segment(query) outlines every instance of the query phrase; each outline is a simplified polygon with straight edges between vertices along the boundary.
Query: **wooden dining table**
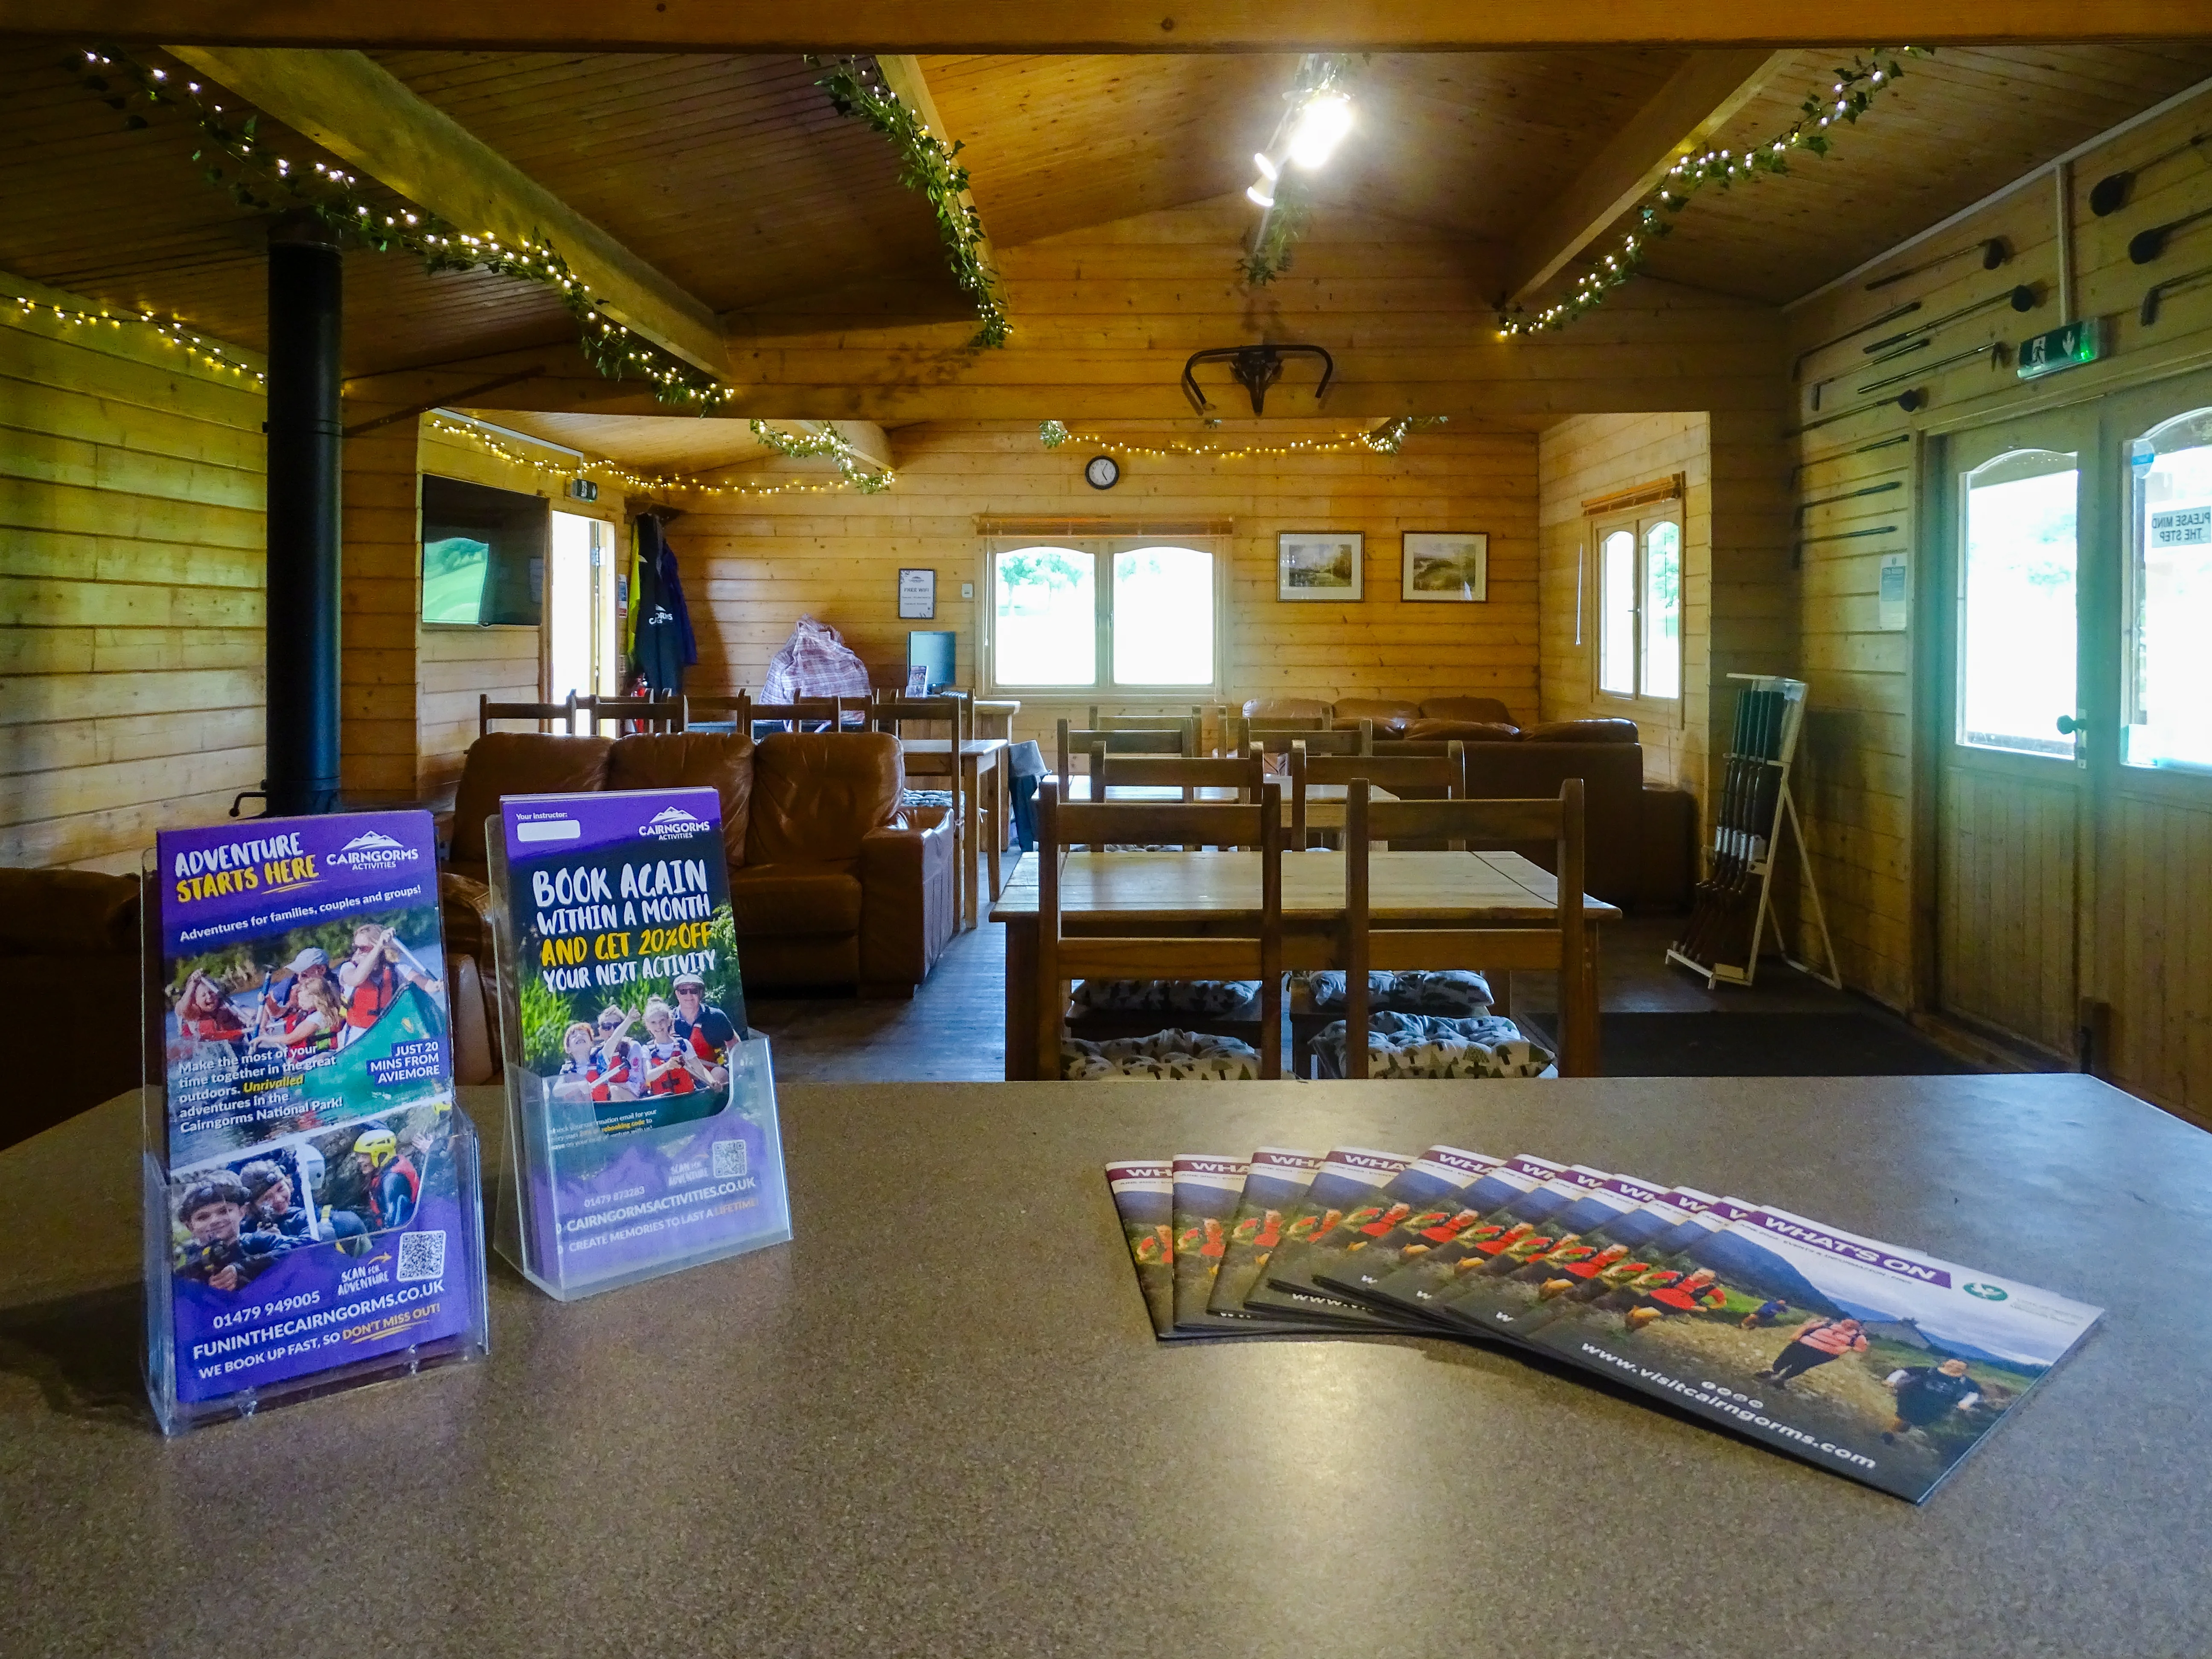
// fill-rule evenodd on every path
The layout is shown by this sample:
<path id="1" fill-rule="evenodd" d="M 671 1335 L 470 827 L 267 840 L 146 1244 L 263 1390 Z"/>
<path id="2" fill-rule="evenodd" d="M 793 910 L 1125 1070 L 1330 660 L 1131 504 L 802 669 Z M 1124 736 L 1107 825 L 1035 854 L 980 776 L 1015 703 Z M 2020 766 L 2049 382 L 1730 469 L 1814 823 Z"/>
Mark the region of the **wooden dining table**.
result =
<path id="1" fill-rule="evenodd" d="M 1070 852 L 1060 872 L 1061 915 L 1065 932 L 1080 935 L 1095 920 L 1119 933 L 1138 921 L 1170 936 L 1203 933 L 1212 927 L 1250 927 L 1258 916 L 1261 855 L 1255 851 Z M 1530 860 L 1510 852 L 1375 851 L 1371 856 L 1370 913 L 1376 927 L 1558 928 L 1557 880 Z M 1287 970 L 1340 969 L 1346 876 L 1342 854 L 1318 850 L 1286 854 L 1282 861 L 1284 964 Z M 1006 1079 L 1016 1081 L 1038 1076 L 1036 957 L 1039 921 L 1036 862 L 1016 871 L 990 914 L 1006 927 Z M 1620 918 L 1619 908 L 1584 894 L 1585 971 L 1576 983 L 1560 985 L 1563 1073 L 1595 1076 L 1598 1063 L 1598 926 Z M 1480 963 L 1438 963 L 1436 967 L 1480 967 Z"/>
<path id="2" fill-rule="evenodd" d="M 955 784 L 956 835 L 962 847 L 957 860 L 960 914 L 963 930 L 978 926 L 981 878 L 986 854 L 993 895 L 1002 890 L 1002 846 L 1012 816 L 1006 758 L 1012 743 L 1006 738 L 900 738 L 907 776 L 950 777 Z M 981 780 L 987 774 L 993 780 L 992 830 L 987 849 L 978 821 Z"/>
<path id="3" fill-rule="evenodd" d="M 1334 832 L 1342 829 L 1348 785 L 1308 785 L 1306 820 L 1309 830 Z M 1169 786 L 1127 786 L 1111 784 L 1108 799 L 1114 802 L 1143 800 L 1175 801 L 1185 799 L 1184 791 Z M 1204 785 L 1189 791 L 1189 798 L 1198 801 L 1234 801 L 1242 798 L 1240 790 Z M 1079 773 L 1065 781 L 1066 800 L 1088 800 L 1089 778 Z M 1286 784 L 1280 791 L 1284 828 L 1291 826 L 1294 804 Z M 1398 797 L 1385 789 L 1372 787 L 1370 799 L 1379 802 L 1395 800 Z"/>

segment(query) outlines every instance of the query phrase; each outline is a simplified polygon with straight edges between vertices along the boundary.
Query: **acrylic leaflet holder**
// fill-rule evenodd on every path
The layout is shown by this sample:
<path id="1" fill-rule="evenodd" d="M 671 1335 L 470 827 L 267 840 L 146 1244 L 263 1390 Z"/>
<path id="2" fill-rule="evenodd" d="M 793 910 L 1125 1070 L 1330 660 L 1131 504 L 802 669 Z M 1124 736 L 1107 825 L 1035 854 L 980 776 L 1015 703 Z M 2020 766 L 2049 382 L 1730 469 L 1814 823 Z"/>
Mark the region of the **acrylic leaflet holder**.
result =
<path id="1" fill-rule="evenodd" d="M 725 1006 L 740 1012 L 726 893 L 705 892 L 696 933 L 645 925 L 617 906 L 606 928 L 581 933 L 547 933 L 541 914 L 511 884 L 531 881 L 543 859 L 517 877 L 499 817 L 486 823 L 508 1122 L 507 1169 L 494 1231 L 497 1251 L 546 1294 L 568 1301 L 787 1241 L 791 1236 L 769 1041 L 742 1021 L 686 1054 L 674 1021 L 687 1033 Z M 576 856 L 595 870 L 658 869 L 684 863 L 672 838 L 634 848 L 627 835 L 611 836 Z M 694 963 L 704 966 L 708 1006 L 692 1009 L 674 985 Z M 642 821 L 669 826 L 687 804 L 643 800 L 631 809 Z M 503 801 L 502 813 L 526 808 L 557 826 L 563 797 Z M 622 811 L 625 796 L 608 794 L 572 808 L 582 818 Z M 690 861 L 720 877 L 719 825 L 700 839 L 709 857 Z M 707 798 L 693 808 L 702 824 L 713 817 L 713 791 L 670 792 Z M 653 954 L 674 933 L 680 954 Z"/>
<path id="2" fill-rule="evenodd" d="M 142 880 L 143 1231 L 145 1296 L 144 1382 L 160 1426 L 171 1435 L 276 1405 L 483 1357 L 489 1351 L 479 1137 L 454 1097 L 431 830 L 426 813 L 386 813 L 272 821 L 164 834 Z"/>

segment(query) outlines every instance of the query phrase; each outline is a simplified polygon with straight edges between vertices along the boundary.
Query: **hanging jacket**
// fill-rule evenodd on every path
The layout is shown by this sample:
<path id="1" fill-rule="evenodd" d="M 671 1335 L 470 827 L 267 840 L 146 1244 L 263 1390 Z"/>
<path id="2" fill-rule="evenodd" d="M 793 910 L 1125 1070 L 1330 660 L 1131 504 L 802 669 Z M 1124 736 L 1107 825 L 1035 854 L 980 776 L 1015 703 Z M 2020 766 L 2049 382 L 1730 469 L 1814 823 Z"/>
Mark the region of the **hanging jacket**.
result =
<path id="1" fill-rule="evenodd" d="M 633 635 L 630 665 L 643 678 L 650 694 L 659 698 L 682 693 L 684 669 L 697 661 L 696 645 L 673 554 L 657 520 L 648 515 L 638 519 L 630 611 Z"/>

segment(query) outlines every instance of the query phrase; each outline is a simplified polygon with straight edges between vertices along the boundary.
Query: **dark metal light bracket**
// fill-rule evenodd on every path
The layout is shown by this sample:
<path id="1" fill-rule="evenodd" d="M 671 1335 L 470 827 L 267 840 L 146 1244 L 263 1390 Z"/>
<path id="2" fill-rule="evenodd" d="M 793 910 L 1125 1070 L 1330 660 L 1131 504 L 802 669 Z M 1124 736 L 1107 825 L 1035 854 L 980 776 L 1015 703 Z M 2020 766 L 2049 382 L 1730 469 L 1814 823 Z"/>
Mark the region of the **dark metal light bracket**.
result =
<path id="1" fill-rule="evenodd" d="M 1212 408 L 1198 386 L 1192 371 L 1201 362 L 1228 362 L 1232 378 L 1249 391 L 1255 416 L 1262 415 L 1266 392 L 1280 379 L 1285 356 L 1299 354 L 1318 357 L 1324 367 L 1315 394 L 1317 399 L 1325 395 L 1334 376 L 1332 354 L 1318 345 L 1299 343 L 1261 343 L 1239 347 L 1211 349 L 1194 352 L 1187 362 L 1182 374 L 1182 386 L 1195 410 L 1202 416 Z"/>

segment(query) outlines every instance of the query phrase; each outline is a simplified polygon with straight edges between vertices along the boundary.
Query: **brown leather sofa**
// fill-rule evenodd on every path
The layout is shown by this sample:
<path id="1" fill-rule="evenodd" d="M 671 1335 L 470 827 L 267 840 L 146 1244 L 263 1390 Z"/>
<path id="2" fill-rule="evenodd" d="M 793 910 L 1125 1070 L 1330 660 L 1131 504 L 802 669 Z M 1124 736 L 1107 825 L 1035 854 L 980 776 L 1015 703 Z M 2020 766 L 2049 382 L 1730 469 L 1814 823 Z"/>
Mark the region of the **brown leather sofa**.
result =
<path id="1" fill-rule="evenodd" d="M 14 1144 L 142 1083 L 141 1048 L 130 1039 L 143 1008 L 140 885 L 136 878 L 68 870 L 0 868 L 0 997 L 16 1008 L 47 1006 L 59 995 L 74 1007 L 99 1012 L 107 1039 L 75 1046 L 64 1063 L 43 1067 L 36 1086 L 20 1085 L 0 1092 L 0 1148 Z M 443 906 L 449 1003 L 457 1082 L 487 1083 L 497 1077 L 491 1006 L 486 1000 L 490 957 L 488 936 L 477 940 L 474 913 L 447 896 Z"/>
<path id="2" fill-rule="evenodd" d="M 1584 780 L 1588 891 L 1622 906 L 1661 910 L 1686 908 L 1696 867 L 1697 813 L 1694 798 L 1684 790 L 1644 783 L 1640 734 L 1632 720 L 1603 719 L 1551 722 L 1523 729 L 1513 722 L 1505 704 L 1489 697 L 1466 696 L 1408 701 L 1351 697 L 1332 702 L 1297 698 L 1255 698 L 1243 705 L 1251 720 L 1317 720 L 1341 726 L 1364 718 L 1372 721 L 1378 754 L 1388 743 L 1457 740 L 1464 744 L 1472 795 L 1491 799 L 1554 797 L 1566 777 Z M 1517 848 L 1549 870 L 1554 859 L 1551 847 Z"/>
<path id="3" fill-rule="evenodd" d="M 743 977 L 750 988 L 855 987 L 864 997 L 911 997 L 957 927 L 953 827 L 945 814 L 898 814 L 903 769 L 897 740 L 885 733 L 780 733 L 755 743 L 745 734 L 690 732 L 609 738 L 494 732 L 471 745 L 457 793 L 447 869 L 477 883 L 485 879 L 484 823 L 503 795 L 684 787 L 714 787 L 720 796 L 726 857 Z"/>

